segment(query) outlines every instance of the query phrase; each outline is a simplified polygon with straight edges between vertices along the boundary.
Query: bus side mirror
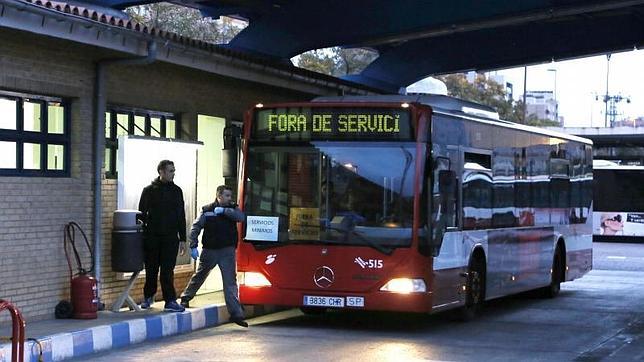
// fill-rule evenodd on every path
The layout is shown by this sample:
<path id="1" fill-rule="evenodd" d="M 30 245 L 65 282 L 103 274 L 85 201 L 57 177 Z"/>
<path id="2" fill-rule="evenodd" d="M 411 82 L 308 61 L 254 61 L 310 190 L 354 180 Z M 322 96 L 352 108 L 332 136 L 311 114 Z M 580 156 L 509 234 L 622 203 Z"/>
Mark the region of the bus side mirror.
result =
<path id="1" fill-rule="evenodd" d="M 234 125 L 229 125 L 224 128 L 223 135 L 223 140 L 224 148 L 222 151 L 222 176 L 225 178 L 232 178 L 237 177 L 238 151 L 237 147 L 239 138 L 241 137 L 241 128 Z"/>
<path id="2" fill-rule="evenodd" d="M 439 179 L 439 190 L 438 190 L 441 195 L 453 195 L 455 189 L 456 183 L 455 172 L 450 170 L 440 170 L 438 175 Z"/>

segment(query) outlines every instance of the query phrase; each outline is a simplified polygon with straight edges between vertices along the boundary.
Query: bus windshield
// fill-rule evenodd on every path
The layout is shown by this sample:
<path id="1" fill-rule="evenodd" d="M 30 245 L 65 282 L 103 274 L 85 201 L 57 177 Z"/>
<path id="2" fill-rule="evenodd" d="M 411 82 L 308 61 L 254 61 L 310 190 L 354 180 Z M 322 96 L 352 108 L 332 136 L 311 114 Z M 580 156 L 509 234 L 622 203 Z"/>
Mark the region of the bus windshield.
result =
<path id="1" fill-rule="evenodd" d="M 250 221 L 270 219 L 276 221 L 277 237 L 263 228 L 254 229 L 253 222 L 247 223 L 246 240 L 259 244 L 279 245 L 301 243 L 368 245 L 377 249 L 407 246 L 411 243 L 414 166 L 415 162 L 416 144 L 412 142 L 346 142 L 313 141 L 292 146 L 251 146 L 249 150 L 245 190 L 245 212 Z"/>

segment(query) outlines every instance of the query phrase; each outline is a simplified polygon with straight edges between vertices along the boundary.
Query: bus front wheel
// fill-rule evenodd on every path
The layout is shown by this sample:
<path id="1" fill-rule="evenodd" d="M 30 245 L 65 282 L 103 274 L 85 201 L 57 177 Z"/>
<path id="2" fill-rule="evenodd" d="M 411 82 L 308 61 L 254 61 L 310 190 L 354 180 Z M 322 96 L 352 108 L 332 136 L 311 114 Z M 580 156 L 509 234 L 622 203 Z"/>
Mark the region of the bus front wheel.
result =
<path id="1" fill-rule="evenodd" d="M 561 248 L 558 246 L 553 257 L 553 260 L 550 285 L 542 289 L 542 293 L 544 297 L 549 298 L 554 298 L 559 294 L 560 290 L 560 285 L 562 281 L 563 267 L 562 255 Z"/>
<path id="2" fill-rule="evenodd" d="M 464 321 L 468 321 L 473 319 L 479 311 L 485 299 L 485 264 L 480 258 L 476 258 L 471 264 L 468 269 L 466 285 L 466 295 L 465 304 L 460 311 L 460 319 Z"/>

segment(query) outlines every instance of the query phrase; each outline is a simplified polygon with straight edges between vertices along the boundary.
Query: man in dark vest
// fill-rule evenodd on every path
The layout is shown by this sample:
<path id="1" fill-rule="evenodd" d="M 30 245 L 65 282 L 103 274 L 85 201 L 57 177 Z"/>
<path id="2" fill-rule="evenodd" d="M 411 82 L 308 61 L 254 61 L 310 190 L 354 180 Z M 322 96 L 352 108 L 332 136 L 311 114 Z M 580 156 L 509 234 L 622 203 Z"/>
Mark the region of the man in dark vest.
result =
<path id="1" fill-rule="evenodd" d="M 173 312 L 181 312 L 186 309 L 177 303 L 176 292 L 174 286 L 174 270 L 176 263 L 177 252 L 179 249 L 181 255 L 185 254 L 186 225 L 183 194 L 181 188 L 174 184 L 175 168 L 174 163 L 169 160 L 161 160 L 157 168 L 159 177 L 153 180 L 151 184 L 143 189 L 139 203 L 140 217 L 144 224 L 144 247 L 146 276 L 144 288 L 144 300 L 141 304 L 141 308 L 145 309 L 150 308 L 157 289 L 157 278 L 160 268 L 160 281 L 165 302 L 164 311 Z"/>
<path id="2" fill-rule="evenodd" d="M 236 279 L 236 257 L 237 235 L 236 223 L 244 221 L 245 216 L 232 201 L 232 188 L 222 185 L 217 187 L 215 202 L 203 207 L 201 215 L 195 220 L 192 226 L 189 237 L 192 258 L 196 260 L 199 256 L 199 265 L 196 272 L 192 277 L 181 296 L 181 305 L 189 308 L 189 303 L 203 283 L 210 272 L 215 266 L 219 265 L 222 276 L 226 306 L 233 322 L 244 327 L 249 327 L 244 320 L 243 311 L 238 296 L 238 289 Z M 200 257 L 197 249 L 198 243 L 198 236 L 203 228 L 204 232 L 202 239 L 202 253 Z"/>

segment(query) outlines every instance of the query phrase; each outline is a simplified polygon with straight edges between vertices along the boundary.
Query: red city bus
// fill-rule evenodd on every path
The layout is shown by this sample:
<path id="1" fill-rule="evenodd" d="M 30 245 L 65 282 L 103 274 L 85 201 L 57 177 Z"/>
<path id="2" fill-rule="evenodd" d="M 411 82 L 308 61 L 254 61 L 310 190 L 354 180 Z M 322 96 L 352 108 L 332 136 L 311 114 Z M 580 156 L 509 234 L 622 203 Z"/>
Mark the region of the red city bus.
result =
<path id="1" fill-rule="evenodd" d="M 562 283 L 582 276 L 592 268 L 592 225 L 590 197 L 572 197 L 571 188 L 592 188 L 592 144 L 586 139 L 501 121 L 491 108 L 445 96 L 424 95 L 420 96 L 368 96 L 320 98 L 312 102 L 256 106 L 245 117 L 239 200 L 248 220 L 240 229 L 238 264 L 241 303 L 300 307 L 305 313 L 317 313 L 330 308 L 428 313 L 460 307 L 470 318 L 483 301 L 537 288 L 549 296 L 556 296 Z"/>

